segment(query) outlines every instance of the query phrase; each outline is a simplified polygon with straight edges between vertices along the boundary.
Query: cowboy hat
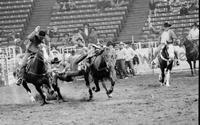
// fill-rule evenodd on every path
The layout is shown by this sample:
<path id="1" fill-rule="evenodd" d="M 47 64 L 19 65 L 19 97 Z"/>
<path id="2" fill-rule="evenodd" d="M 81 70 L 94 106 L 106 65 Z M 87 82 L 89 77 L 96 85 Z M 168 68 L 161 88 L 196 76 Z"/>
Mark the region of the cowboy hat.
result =
<path id="1" fill-rule="evenodd" d="M 122 42 L 119 43 L 120 45 L 124 45 L 124 43 Z"/>
<path id="2" fill-rule="evenodd" d="M 166 22 L 165 24 L 164 22 L 164 27 L 171 27 L 171 24 L 170 24 Z"/>
<path id="3" fill-rule="evenodd" d="M 62 61 L 60 60 L 56 57 L 50 62 L 53 64 L 60 63 Z"/>
<path id="4" fill-rule="evenodd" d="M 43 36 L 43 38 L 46 34 L 46 32 L 44 31 L 39 31 L 39 36 Z"/>

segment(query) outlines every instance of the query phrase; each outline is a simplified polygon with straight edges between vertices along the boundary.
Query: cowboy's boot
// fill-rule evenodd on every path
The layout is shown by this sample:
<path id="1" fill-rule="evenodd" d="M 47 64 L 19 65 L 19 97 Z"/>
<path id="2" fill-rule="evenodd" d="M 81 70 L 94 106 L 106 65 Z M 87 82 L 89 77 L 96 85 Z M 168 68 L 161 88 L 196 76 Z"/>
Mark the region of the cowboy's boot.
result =
<path id="1" fill-rule="evenodd" d="M 24 78 L 22 77 L 24 77 L 25 69 L 26 66 L 23 66 L 23 68 L 22 66 L 19 74 L 18 79 L 16 83 L 16 85 L 20 86 L 23 82 Z"/>

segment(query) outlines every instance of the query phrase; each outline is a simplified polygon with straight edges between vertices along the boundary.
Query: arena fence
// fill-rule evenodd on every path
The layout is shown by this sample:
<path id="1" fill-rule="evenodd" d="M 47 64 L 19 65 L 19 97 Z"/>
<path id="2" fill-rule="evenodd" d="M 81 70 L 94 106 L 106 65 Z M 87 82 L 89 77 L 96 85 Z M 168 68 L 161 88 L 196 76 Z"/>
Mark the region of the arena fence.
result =
<path id="1" fill-rule="evenodd" d="M 0 86 L 5 85 L 12 85 L 16 81 L 14 78 L 12 73 L 19 64 L 17 63 L 19 63 L 18 59 L 19 55 L 22 55 L 22 51 L 21 48 L 14 46 L 6 46 L 0 48 Z M 135 65 L 135 70 L 136 70 L 138 74 L 158 73 L 159 73 L 159 69 L 156 67 L 152 67 L 151 64 L 152 58 L 154 53 L 157 46 L 157 42 L 142 43 L 138 42 L 140 43 L 134 43 L 136 47 L 136 50 L 135 50 L 139 58 L 139 64 Z M 188 70 L 189 68 L 189 66 L 186 60 L 185 53 L 185 49 L 181 47 L 177 46 L 174 47 L 178 50 L 178 54 L 180 61 L 180 65 L 178 66 L 174 65 L 174 67 L 172 71 L 177 71 Z M 69 56 L 70 55 L 69 53 L 73 50 L 78 51 L 75 46 L 68 47 L 66 46 L 61 46 L 57 48 L 61 56 L 61 60 L 62 59 L 64 63 L 65 61 Z M 197 68 L 199 68 L 199 63 L 197 60 Z"/>

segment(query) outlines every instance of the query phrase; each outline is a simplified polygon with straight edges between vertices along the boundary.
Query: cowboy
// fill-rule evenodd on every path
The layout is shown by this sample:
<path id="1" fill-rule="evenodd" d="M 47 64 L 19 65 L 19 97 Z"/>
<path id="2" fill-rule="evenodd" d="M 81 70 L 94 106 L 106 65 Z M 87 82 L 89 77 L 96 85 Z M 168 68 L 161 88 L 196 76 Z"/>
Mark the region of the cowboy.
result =
<path id="1" fill-rule="evenodd" d="M 20 69 L 20 73 L 16 84 L 19 85 L 23 82 L 25 70 L 25 68 L 27 64 L 28 58 L 33 54 L 37 53 L 39 50 L 39 46 L 42 42 L 43 44 L 43 39 L 45 38 L 46 32 L 45 32 L 41 30 L 40 32 L 40 26 L 37 26 L 32 33 L 28 35 L 27 39 L 31 40 L 30 41 L 30 42 L 27 48 L 26 49 L 25 56 L 23 58 L 22 64 Z"/>
<path id="2" fill-rule="evenodd" d="M 189 32 L 188 37 L 187 35 L 188 40 L 192 41 L 194 43 L 198 46 L 199 46 L 199 31 L 197 23 L 195 22 L 192 26 L 191 30 Z"/>
<path id="3" fill-rule="evenodd" d="M 120 48 L 116 50 L 117 57 L 116 60 L 116 65 L 118 69 L 119 67 L 120 73 L 120 78 L 123 79 L 123 76 L 126 80 L 128 77 L 128 75 L 126 71 L 125 66 L 126 52 L 124 45 L 126 45 L 122 42 L 120 42 L 119 47 Z"/>
<path id="4" fill-rule="evenodd" d="M 134 74 L 134 70 L 133 59 L 135 55 L 136 55 L 133 49 L 130 44 L 126 44 L 125 47 L 126 52 L 126 56 L 125 63 L 126 67 L 129 67 L 130 72 L 132 75 L 136 75 Z"/>
<path id="5" fill-rule="evenodd" d="M 61 65 L 62 58 L 60 53 L 54 46 L 50 52 L 49 57 L 50 60 L 49 61 L 51 65 L 51 68 L 49 69 L 54 70 L 59 70 L 59 68 Z"/>
<path id="6" fill-rule="evenodd" d="M 166 44 L 170 44 L 174 42 L 177 38 L 177 37 L 173 30 L 170 29 L 171 25 L 172 24 L 166 23 L 164 23 L 163 28 L 160 30 L 159 31 L 155 30 L 155 28 L 150 24 L 149 26 L 151 30 L 155 33 L 160 35 L 160 45 L 158 46 L 156 52 L 155 50 L 155 54 L 154 58 L 155 57 L 152 62 L 152 64 L 157 64 L 158 61 L 157 56 L 158 54 Z M 175 57 L 178 59 L 178 55 L 176 51 L 175 52 Z M 177 59 L 177 65 L 179 65 L 179 63 Z"/>

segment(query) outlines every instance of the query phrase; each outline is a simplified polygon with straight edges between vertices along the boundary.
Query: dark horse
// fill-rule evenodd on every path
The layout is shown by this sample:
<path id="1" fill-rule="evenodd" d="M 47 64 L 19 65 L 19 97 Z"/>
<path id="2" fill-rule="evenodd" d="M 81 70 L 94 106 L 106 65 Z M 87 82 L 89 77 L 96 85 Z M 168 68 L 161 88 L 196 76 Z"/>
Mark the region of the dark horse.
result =
<path id="1" fill-rule="evenodd" d="M 90 96 L 89 95 L 89 99 L 90 101 L 93 97 L 93 94 L 91 88 L 90 89 L 90 84 L 89 79 L 91 74 L 93 80 L 96 87 L 92 88 L 95 92 L 100 92 L 99 81 L 102 82 L 102 85 L 105 90 L 108 97 L 111 98 L 111 94 L 113 91 L 115 83 L 114 79 L 112 75 L 112 71 L 110 70 L 115 70 L 108 67 L 110 66 L 107 66 L 106 59 L 105 59 L 107 55 L 106 56 L 107 52 L 108 51 L 102 50 L 99 54 L 98 56 L 95 56 L 90 59 L 90 66 L 88 67 L 86 72 L 85 75 L 86 86 L 88 87 Z M 111 82 L 111 86 L 109 90 L 107 88 L 105 82 L 107 80 L 109 80 Z"/>
<path id="2" fill-rule="evenodd" d="M 113 91 L 114 85 L 115 83 L 112 77 L 111 76 L 110 69 L 108 68 L 107 67 L 104 57 L 102 53 L 104 52 L 102 51 L 98 53 L 98 56 L 93 56 L 92 58 L 86 59 L 89 61 L 89 65 L 85 66 L 85 69 L 84 69 L 77 71 L 70 71 L 62 73 L 56 73 L 54 77 L 55 82 L 53 82 L 57 84 L 55 85 L 58 86 L 57 82 L 58 78 L 60 80 L 70 82 L 68 81 L 73 81 L 73 77 L 78 76 L 84 76 L 85 81 L 89 92 L 89 97 L 88 101 L 89 101 L 93 99 L 93 95 L 92 90 L 96 91 L 94 92 L 98 92 L 100 91 L 99 82 L 100 80 L 102 83 L 102 84 L 106 91 L 106 93 L 110 99 L 111 95 L 110 95 Z M 76 60 L 74 64 L 76 65 L 87 57 L 88 56 L 83 54 L 77 59 Z M 110 90 L 107 90 L 105 83 L 106 78 L 107 79 L 111 81 L 111 86 Z M 96 86 L 97 87 L 91 88 L 90 83 L 91 85 L 91 81 L 95 81 L 94 82 Z"/>
<path id="3" fill-rule="evenodd" d="M 196 60 L 198 60 L 199 56 L 199 52 L 197 43 L 195 43 L 189 40 L 185 37 L 181 40 L 180 46 L 184 46 L 183 45 L 185 46 L 186 54 L 187 61 L 189 64 L 191 71 L 192 77 L 195 73 L 196 75 Z M 193 65 L 192 67 L 192 63 L 193 61 Z M 198 40 L 197 42 L 199 42 Z"/>
<path id="4" fill-rule="evenodd" d="M 47 104 L 42 88 L 44 84 L 48 89 L 49 93 L 51 93 L 52 95 L 53 91 L 52 88 L 50 84 L 49 74 L 47 72 L 47 67 L 44 61 L 43 52 L 41 50 L 31 56 L 30 55 L 30 60 L 27 64 L 25 73 L 24 74 L 24 79 L 22 83 L 23 87 L 25 88 L 27 92 L 30 96 L 32 101 L 35 101 L 34 97 L 31 95 L 31 91 L 28 86 L 27 83 L 32 83 L 35 87 L 36 89 L 39 93 L 43 100 L 43 101 L 42 105 Z"/>
<path id="5" fill-rule="evenodd" d="M 159 81 L 161 82 L 161 86 L 162 85 L 166 84 L 166 86 L 169 86 L 170 74 L 171 71 L 173 66 L 174 52 L 174 48 L 172 44 L 167 44 L 169 45 L 165 45 L 164 48 L 163 48 L 158 56 L 159 68 L 160 66 L 161 73 L 159 77 Z M 167 74 L 164 73 L 166 72 Z"/>

